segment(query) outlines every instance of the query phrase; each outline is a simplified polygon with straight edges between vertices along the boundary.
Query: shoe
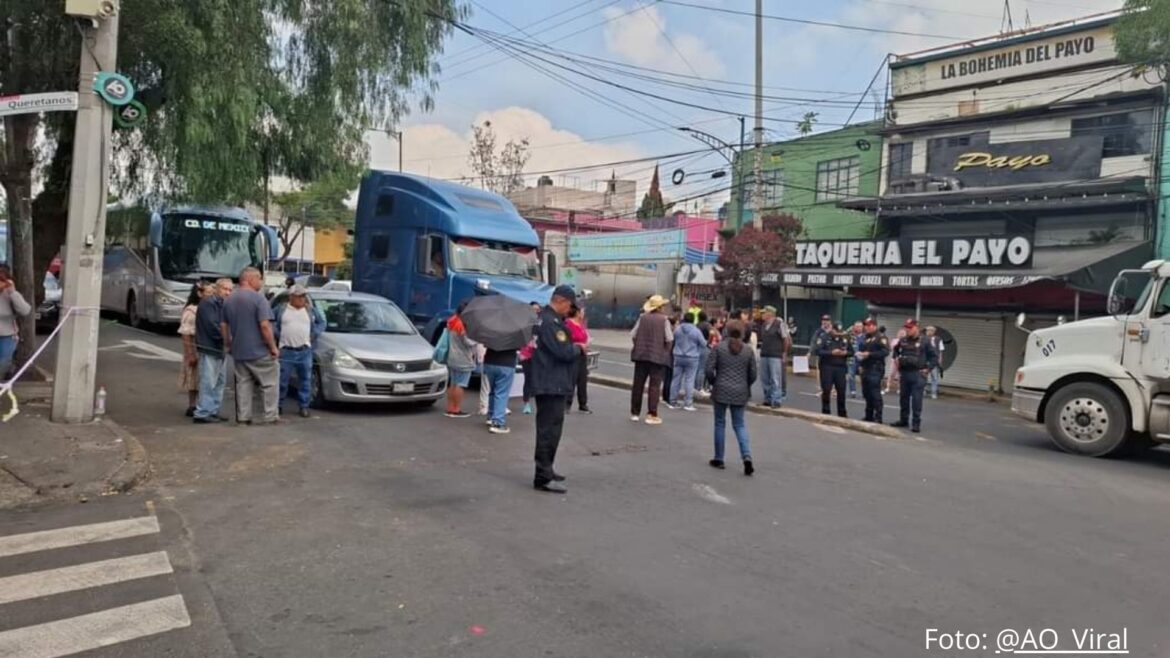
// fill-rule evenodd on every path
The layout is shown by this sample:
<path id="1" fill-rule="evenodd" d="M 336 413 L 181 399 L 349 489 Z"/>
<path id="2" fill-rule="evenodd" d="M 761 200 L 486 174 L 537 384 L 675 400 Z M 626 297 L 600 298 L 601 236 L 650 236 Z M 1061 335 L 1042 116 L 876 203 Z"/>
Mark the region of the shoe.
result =
<path id="1" fill-rule="evenodd" d="M 874 422 L 874 420 L 872 416 L 865 416 L 863 419 L 864 422 Z"/>
<path id="2" fill-rule="evenodd" d="M 477 415 L 484 416 L 488 415 L 488 410 L 485 408 L 480 408 L 477 413 Z"/>
<path id="3" fill-rule="evenodd" d="M 567 478 L 563 475 L 554 471 L 552 476 L 552 480 L 556 482 L 564 482 Z"/>
<path id="4" fill-rule="evenodd" d="M 932 395 L 931 398 L 933 400 L 938 400 L 938 396 L 936 395 Z"/>
<path id="5" fill-rule="evenodd" d="M 744 472 L 745 476 L 752 476 L 755 470 L 752 460 L 746 460 L 743 462 Z"/>
<path id="6" fill-rule="evenodd" d="M 661 425 L 663 422 L 661 418 L 655 415 L 648 415 L 645 420 L 645 423 L 649 425 Z"/>
<path id="7" fill-rule="evenodd" d="M 449 411 L 445 413 L 445 417 L 452 418 L 459 418 L 457 419 L 467 418 L 471 416 L 471 414 L 466 412 L 461 411 L 455 412 Z"/>
<path id="8" fill-rule="evenodd" d="M 664 402 L 663 405 L 664 406 L 669 409 L 673 410 L 677 410 L 678 406 L 674 403 L 670 402 Z"/>
<path id="9" fill-rule="evenodd" d="M 254 421 L 250 420 L 245 420 L 243 421 L 237 421 L 237 425 L 246 426 L 252 426 Z"/>
<path id="10" fill-rule="evenodd" d="M 916 426 L 911 428 L 911 432 L 915 433 L 919 433 L 921 432 L 921 428 Z"/>
<path id="11" fill-rule="evenodd" d="M 216 424 L 222 422 L 220 418 L 213 416 L 209 417 L 193 417 L 193 424 Z"/>
<path id="12" fill-rule="evenodd" d="M 848 418 L 847 412 L 841 411 L 836 415 L 841 418 Z"/>
<path id="13" fill-rule="evenodd" d="M 299 411 L 299 416 L 302 418 L 310 418 L 311 416 L 310 410 L 306 408 L 301 408 Z"/>
<path id="14" fill-rule="evenodd" d="M 909 427 L 909 423 L 904 421 L 898 421 L 890 424 L 891 427 L 900 428 L 904 428 Z"/>
<path id="15" fill-rule="evenodd" d="M 823 408 L 821 411 L 822 414 L 827 415 L 831 415 L 831 411 L 827 408 Z"/>
<path id="16" fill-rule="evenodd" d="M 505 411 L 505 415 L 510 415 L 512 414 L 512 410 L 510 409 L 506 409 Z"/>
<path id="17" fill-rule="evenodd" d="M 489 427 L 489 431 L 494 434 L 506 434 L 510 433 L 510 429 L 505 425 L 498 425 L 494 424 Z"/>
<path id="18" fill-rule="evenodd" d="M 566 494 L 567 490 L 564 486 L 556 482 L 548 482 L 546 483 L 534 483 L 534 489 L 543 492 L 561 494 Z"/>
<path id="19" fill-rule="evenodd" d="M 630 420 L 635 423 L 640 422 L 641 419 L 639 415 L 630 415 Z"/>
<path id="20" fill-rule="evenodd" d="M 228 422 L 231 420 L 227 417 L 222 415 L 217 415 L 213 417 L 219 421 L 220 422 Z"/>
<path id="21" fill-rule="evenodd" d="M 493 425 L 493 421 L 489 418 L 485 421 L 485 425 L 489 427 L 490 427 Z"/>
<path id="22" fill-rule="evenodd" d="M 688 405 L 683 407 L 683 410 L 686 411 L 692 412 L 697 411 L 697 408 L 692 405 Z"/>
<path id="23" fill-rule="evenodd" d="M 521 413 L 524 415 L 533 415 L 533 409 L 531 403 L 525 403 Z"/>
<path id="24" fill-rule="evenodd" d="M 582 407 L 580 408 L 579 409 L 579 413 L 587 415 L 592 415 L 594 412 L 588 407 Z"/>
<path id="25" fill-rule="evenodd" d="M 713 459 L 709 460 L 709 465 L 714 468 L 722 470 L 725 469 L 725 465 L 723 461 L 724 460 Z"/>
<path id="26" fill-rule="evenodd" d="M 195 417 L 194 416 L 195 411 L 195 407 L 188 407 L 185 413 L 186 417 L 191 418 Z"/>

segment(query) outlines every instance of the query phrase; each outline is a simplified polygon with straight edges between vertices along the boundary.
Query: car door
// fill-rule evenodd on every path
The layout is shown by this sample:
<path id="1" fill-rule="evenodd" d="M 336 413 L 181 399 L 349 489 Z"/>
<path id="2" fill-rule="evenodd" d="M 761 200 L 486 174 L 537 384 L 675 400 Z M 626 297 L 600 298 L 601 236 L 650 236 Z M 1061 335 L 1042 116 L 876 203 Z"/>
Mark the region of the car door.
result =
<path id="1" fill-rule="evenodd" d="M 1149 310 L 1149 318 L 1139 330 L 1139 338 L 1142 342 L 1140 371 L 1147 377 L 1158 380 L 1170 380 L 1170 280 L 1159 282 L 1160 289 Z M 1127 325 L 1127 335 L 1134 324 L 1131 320 Z"/>

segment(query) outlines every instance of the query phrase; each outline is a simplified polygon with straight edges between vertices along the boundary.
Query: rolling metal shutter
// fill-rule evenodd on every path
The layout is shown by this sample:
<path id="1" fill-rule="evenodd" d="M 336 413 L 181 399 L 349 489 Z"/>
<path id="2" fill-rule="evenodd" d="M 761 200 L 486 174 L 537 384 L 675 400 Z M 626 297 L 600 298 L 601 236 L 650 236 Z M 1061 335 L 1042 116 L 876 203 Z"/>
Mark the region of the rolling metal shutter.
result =
<path id="1" fill-rule="evenodd" d="M 954 342 L 947 345 L 947 351 L 955 354 L 954 360 L 944 373 L 942 382 L 944 386 L 986 391 L 993 381 L 997 388 L 1003 388 L 1004 383 L 999 381 L 1002 358 L 1002 344 L 1005 319 L 997 316 L 985 318 L 931 315 L 924 313 L 920 321 L 921 326 L 933 325 L 950 333 Z"/>

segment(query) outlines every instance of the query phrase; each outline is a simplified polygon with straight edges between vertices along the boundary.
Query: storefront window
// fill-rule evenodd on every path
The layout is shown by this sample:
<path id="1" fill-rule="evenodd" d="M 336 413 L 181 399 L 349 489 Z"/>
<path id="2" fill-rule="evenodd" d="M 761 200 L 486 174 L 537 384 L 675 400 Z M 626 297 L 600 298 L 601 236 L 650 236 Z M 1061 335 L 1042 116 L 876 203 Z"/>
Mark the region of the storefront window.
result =
<path id="1" fill-rule="evenodd" d="M 1103 146 L 1102 157 L 1107 158 L 1145 154 L 1150 152 L 1152 135 L 1152 114 L 1148 111 L 1140 111 L 1074 119 L 1072 119 L 1072 137 L 1099 135 L 1103 137 Z"/>
<path id="2" fill-rule="evenodd" d="M 819 162 L 817 166 L 816 195 L 816 201 L 833 201 L 857 195 L 859 190 L 860 168 L 860 157 L 853 157 Z"/>
<path id="3" fill-rule="evenodd" d="M 1110 244 L 1117 242 L 1139 241 L 1144 239 L 1145 220 L 1141 213 L 1129 213 L 1097 214 L 1063 216 L 1050 216 L 1036 218 L 1034 242 L 1034 247 L 1084 246 Z"/>
<path id="4" fill-rule="evenodd" d="M 763 208 L 776 208 L 781 206 L 783 202 L 785 177 L 783 170 L 773 170 L 763 172 L 762 176 L 763 190 Z"/>

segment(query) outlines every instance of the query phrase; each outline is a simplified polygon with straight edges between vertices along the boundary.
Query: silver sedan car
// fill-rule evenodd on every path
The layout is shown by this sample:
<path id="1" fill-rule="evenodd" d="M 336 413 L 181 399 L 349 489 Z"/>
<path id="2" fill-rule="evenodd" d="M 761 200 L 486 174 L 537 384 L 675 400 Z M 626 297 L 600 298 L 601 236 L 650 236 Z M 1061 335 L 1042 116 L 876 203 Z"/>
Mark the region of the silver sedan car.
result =
<path id="1" fill-rule="evenodd" d="M 309 291 L 311 302 L 325 317 L 326 328 L 315 349 L 312 387 L 313 405 L 318 406 L 331 402 L 362 403 L 397 403 L 432 404 L 445 394 L 448 373 L 446 367 L 433 361 L 433 347 L 419 333 L 403 312 L 392 302 L 379 296 L 345 291 L 315 289 Z M 287 303 L 287 292 L 272 299 L 274 308 Z"/>

